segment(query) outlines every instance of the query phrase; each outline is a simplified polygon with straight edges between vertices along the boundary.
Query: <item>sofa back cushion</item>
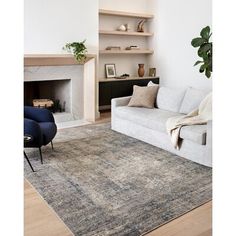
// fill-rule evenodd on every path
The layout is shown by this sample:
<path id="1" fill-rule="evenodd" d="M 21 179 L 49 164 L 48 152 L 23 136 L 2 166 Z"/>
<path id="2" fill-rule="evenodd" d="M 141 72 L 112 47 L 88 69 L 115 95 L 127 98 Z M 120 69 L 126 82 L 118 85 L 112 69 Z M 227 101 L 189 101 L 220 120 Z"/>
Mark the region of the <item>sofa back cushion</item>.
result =
<path id="1" fill-rule="evenodd" d="M 157 95 L 157 105 L 159 109 L 161 109 L 174 112 L 179 112 L 180 107 L 186 90 L 184 89 L 180 89 L 164 87 L 160 87 L 160 88 Z"/>
<path id="2" fill-rule="evenodd" d="M 186 92 L 180 108 L 179 112 L 185 114 L 187 114 L 198 108 L 201 102 L 206 96 L 208 93 L 209 92 L 205 91 L 189 87 Z"/>

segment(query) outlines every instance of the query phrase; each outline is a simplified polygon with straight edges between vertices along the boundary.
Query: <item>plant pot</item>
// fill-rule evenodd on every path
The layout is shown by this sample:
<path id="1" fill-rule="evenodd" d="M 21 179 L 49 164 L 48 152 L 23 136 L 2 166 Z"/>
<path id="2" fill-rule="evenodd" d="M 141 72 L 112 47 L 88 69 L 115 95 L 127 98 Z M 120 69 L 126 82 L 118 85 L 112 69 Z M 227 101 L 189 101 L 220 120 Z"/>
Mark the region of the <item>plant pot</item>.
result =
<path id="1" fill-rule="evenodd" d="M 144 66 L 144 64 L 138 64 L 139 68 L 138 69 L 138 73 L 139 77 L 143 77 L 145 73 Z"/>

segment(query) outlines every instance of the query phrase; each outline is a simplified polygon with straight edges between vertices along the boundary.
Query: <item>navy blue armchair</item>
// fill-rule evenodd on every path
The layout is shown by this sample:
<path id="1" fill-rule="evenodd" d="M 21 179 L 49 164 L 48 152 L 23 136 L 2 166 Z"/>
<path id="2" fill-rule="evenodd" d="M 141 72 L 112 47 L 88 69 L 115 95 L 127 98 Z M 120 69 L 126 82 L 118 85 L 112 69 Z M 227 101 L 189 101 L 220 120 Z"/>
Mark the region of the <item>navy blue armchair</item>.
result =
<path id="1" fill-rule="evenodd" d="M 41 162 L 43 165 L 43 159 L 41 149 L 41 147 L 51 143 L 53 150 L 53 145 L 52 141 L 55 136 L 57 132 L 57 127 L 55 123 L 54 118 L 52 114 L 49 110 L 42 108 L 37 108 L 28 106 L 24 106 L 24 135 L 30 135 L 32 138 L 32 140 L 24 143 L 24 147 L 29 148 L 39 148 Z"/>

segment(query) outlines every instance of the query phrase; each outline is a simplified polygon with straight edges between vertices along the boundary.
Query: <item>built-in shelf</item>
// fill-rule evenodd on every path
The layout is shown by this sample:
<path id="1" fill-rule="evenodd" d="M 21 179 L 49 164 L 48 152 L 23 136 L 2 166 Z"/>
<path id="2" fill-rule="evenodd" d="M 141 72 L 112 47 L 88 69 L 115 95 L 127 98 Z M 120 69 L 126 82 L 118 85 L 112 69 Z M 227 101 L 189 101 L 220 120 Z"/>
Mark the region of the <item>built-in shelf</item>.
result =
<path id="1" fill-rule="evenodd" d="M 153 36 L 153 33 L 145 32 L 137 32 L 121 31 L 114 31 L 104 30 L 100 30 L 99 33 L 101 35 L 114 35 L 129 36 L 142 36 L 146 37 Z"/>
<path id="2" fill-rule="evenodd" d="M 101 15 L 105 15 L 116 16 L 127 17 L 138 18 L 147 19 L 151 19 L 155 16 L 151 14 L 139 13 L 129 12 L 117 11 L 101 9 L 99 11 L 100 16 Z"/>
<path id="3" fill-rule="evenodd" d="M 141 49 L 139 50 L 100 50 L 99 53 L 102 54 L 107 54 L 105 55 L 114 54 L 153 54 L 154 52 L 153 50 L 149 50 Z"/>
<path id="4" fill-rule="evenodd" d="M 133 76 L 135 77 L 129 77 L 121 79 L 119 78 L 120 79 L 116 78 L 101 78 L 100 77 L 99 82 L 107 82 L 118 81 L 122 81 L 137 80 L 146 80 L 155 79 L 159 77 L 152 77 L 148 76 L 142 77 L 137 77 Z"/>

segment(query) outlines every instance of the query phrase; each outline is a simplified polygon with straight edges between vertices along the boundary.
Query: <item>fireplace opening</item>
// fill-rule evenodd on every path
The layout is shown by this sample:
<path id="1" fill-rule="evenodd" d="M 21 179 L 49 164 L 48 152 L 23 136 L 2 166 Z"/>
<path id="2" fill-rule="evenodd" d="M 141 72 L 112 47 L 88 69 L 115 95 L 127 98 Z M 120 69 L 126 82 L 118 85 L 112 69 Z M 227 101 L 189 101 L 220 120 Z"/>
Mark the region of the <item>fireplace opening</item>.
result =
<path id="1" fill-rule="evenodd" d="M 40 81 L 38 81 L 24 82 L 24 105 L 29 106 L 41 107 L 45 107 L 50 110 L 54 113 L 60 112 L 60 113 L 64 112 L 69 113 L 71 112 L 71 97 L 70 93 L 71 85 L 71 80 L 69 79 L 65 79 L 63 80 Z"/>

